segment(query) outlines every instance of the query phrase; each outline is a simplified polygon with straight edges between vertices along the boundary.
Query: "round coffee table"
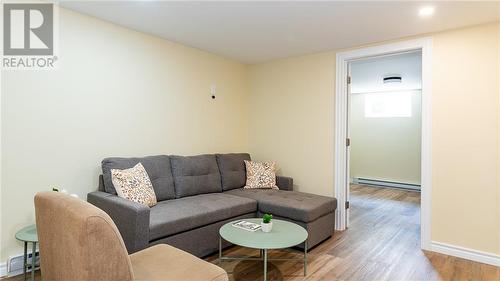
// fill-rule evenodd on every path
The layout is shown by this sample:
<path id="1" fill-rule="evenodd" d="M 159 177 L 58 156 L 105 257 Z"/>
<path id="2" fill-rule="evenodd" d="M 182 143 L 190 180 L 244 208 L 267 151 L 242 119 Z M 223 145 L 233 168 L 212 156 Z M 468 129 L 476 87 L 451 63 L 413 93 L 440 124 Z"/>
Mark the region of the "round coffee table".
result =
<path id="1" fill-rule="evenodd" d="M 308 233 L 304 228 L 294 223 L 276 219 L 272 219 L 273 224 L 272 231 L 267 233 L 260 230 L 252 232 L 232 226 L 235 221 L 227 223 L 220 228 L 219 233 L 219 260 L 263 260 L 264 266 L 264 280 L 267 280 L 267 260 L 299 260 L 303 261 L 304 269 L 304 276 L 306 276 L 307 270 L 307 243 Z M 249 248 L 259 249 L 261 254 L 259 257 L 242 257 L 222 256 L 222 239 L 223 239 L 233 244 Z M 268 250 L 289 248 L 300 244 L 304 242 L 304 253 L 303 258 L 299 259 L 293 258 L 268 259 Z M 258 218 L 256 219 L 242 219 L 242 220 L 259 224 L 263 220 Z"/>

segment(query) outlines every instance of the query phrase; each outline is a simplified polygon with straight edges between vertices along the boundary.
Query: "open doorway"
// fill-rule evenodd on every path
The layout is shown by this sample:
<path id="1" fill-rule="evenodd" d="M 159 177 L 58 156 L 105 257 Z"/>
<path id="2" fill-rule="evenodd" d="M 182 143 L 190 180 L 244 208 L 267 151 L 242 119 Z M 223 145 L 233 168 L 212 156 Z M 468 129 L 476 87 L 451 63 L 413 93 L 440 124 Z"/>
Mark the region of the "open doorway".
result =
<path id="1" fill-rule="evenodd" d="M 405 54 L 421 54 L 421 98 L 420 163 L 420 229 L 418 237 L 421 249 L 432 250 L 433 246 L 430 238 L 431 228 L 430 220 L 431 208 L 431 148 L 430 144 L 431 134 L 431 97 L 432 87 L 431 83 L 432 77 L 432 39 L 428 38 L 419 39 L 363 48 L 337 53 L 336 72 L 335 117 L 335 156 L 334 161 L 335 171 L 335 195 L 339 204 L 336 215 L 336 230 L 343 230 L 349 227 L 350 200 L 349 195 L 351 178 L 349 157 L 350 143 L 348 126 L 349 122 L 349 80 L 352 80 L 349 66 L 353 62 L 400 55 Z M 407 110 L 402 110 L 403 106 L 399 107 L 399 112 L 388 112 L 376 107 L 377 98 L 370 98 L 371 108 L 366 109 L 369 116 L 378 116 L 386 114 L 399 115 L 408 115 Z M 408 181 L 404 187 L 418 189 L 418 182 L 412 182 Z M 387 180 L 387 184 L 397 185 L 405 182 L 401 180 Z M 381 77 L 390 80 L 398 80 L 397 75 L 393 77 Z M 398 103 L 405 104 L 405 98 L 399 98 Z M 375 178 L 379 185 L 385 178 Z M 378 102 L 382 102 L 383 98 L 378 98 Z M 363 105 L 363 115 L 365 110 Z M 384 189 L 388 191 L 394 189 Z"/>
<path id="2" fill-rule="evenodd" d="M 351 80 L 349 87 L 348 118 L 348 137 L 351 143 L 348 148 L 349 174 L 350 185 L 368 185 L 383 188 L 394 188 L 420 191 L 421 157 L 421 121 L 422 61 L 421 50 L 348 62 Z"/>
<path id="3" fill-rule="evenodd" d="M 420 50 L 348 61 L 350 81 L 348 88 L 348 112 L 347 131 L 349 142 L 347 149 L 349 206 L 348 220 L 351 228 L 359 231 L 368 224 L 372 228 L 364 233 L 368 237 L 374 233 L 386 233 L 379 240 L 389 239 L 385 244 L 397 234 L 406 237 L 398 242 L 399 248 L 403 244 L 412 245 L 419 242 L 420 236 L 421 143 L 421 119 L 422 105 L 421 101 L 422 85 L 422 54 Z"/>

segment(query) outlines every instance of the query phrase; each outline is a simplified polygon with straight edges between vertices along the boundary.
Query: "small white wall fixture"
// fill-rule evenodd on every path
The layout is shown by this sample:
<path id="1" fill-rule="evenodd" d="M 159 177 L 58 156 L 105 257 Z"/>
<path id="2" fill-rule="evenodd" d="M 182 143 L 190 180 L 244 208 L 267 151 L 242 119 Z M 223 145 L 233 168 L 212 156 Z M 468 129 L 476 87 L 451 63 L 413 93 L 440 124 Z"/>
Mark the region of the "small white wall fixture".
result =
<path id="1" fill-rule="evenodd" d="M 418 39 L 363 48 L 337 53 L 336 58 L 336 82 L 335 105 L 335 146 L 334 169 L 335 177 L 334 184 L 335 189 L 334 193 L 338 201 L 338 207 L 336 213 L 336 230 L 345 230 L 348 225 L 348 211 L 345 207 L 348 200 L 348 183 L 349 185 L 347 144 L 348 130 L 348 65 L 351 61 L 415 51 L 422 51 L 422 117 L 421 160 L 421 248 L 425 250 L 431 250 L 431 127 L 431 104 L 432 78 L 431 74 L 432 54 L 432 40 L 429 36 Z"/>

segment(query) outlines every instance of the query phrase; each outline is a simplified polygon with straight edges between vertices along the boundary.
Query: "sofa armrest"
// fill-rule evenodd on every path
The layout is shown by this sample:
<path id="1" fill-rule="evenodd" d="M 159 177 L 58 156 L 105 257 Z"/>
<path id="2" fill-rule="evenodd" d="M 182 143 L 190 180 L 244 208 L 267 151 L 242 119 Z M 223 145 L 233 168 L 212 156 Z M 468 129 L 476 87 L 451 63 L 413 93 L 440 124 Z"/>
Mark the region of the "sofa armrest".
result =
<path id="1" fill-rule="evenodd" d="M 293 191 L 293 178 L 289 177 L 281 176 L 276 176 L 276 181 L 277 185 L 281 191 L 282 190 Z"/>
<path id="2" fill-rule="evenodd" d="M 88 193 L 87 201 L 106 212 L 112 219 L 116 225 L 123 239 L 129 254 L 148 247 L 149 241 L 149 231 L 150 211 L 148 207 L 138 203 L 107 193 L 99 191 Z"/>

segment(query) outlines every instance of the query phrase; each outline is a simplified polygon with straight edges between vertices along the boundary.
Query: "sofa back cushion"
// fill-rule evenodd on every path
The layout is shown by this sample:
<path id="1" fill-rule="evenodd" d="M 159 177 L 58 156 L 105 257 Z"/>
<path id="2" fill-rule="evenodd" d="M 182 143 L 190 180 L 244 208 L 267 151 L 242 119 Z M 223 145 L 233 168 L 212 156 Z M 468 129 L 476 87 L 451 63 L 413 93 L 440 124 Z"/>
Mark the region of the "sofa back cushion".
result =
<path id="1" fill-rule="evenodd" d="M 171 171 L 169 156 L 163 155 L 158 156 L 150 156 L 138 158 L 123 158 L 117 157 L 105 158 L 102 162 L 102 167 L 104 186 L 105 191 L 112 194 L 116 194 L 116 191 L 112 182 L 111 169 L 118 169 L 122 170 L 134 167 L 137 164 L 141 162 L 150 179 L 158 201 L 166 200 L 175 198 L 174 182 Z"/>
<path id="2" fill-rule="evenodd" d="M 220 172 L 222 185 L 222 189 L 225 191 L 244 187 L 246 182 L 246 177 L 245 160 L 251 160 L 249 153 L 230 153 L 228 154 L 217 154 L 216 157 Z"/>
<path id="3" fill-rule="evenodd" d="M 200 194 L 218 192 L 222 192 L 220 176 L 218 167 L 215 155 L 207 155 L 187 156 L 170 156 L 170 160 L 174 179 L 176 197 L 178 198 Z"/>

